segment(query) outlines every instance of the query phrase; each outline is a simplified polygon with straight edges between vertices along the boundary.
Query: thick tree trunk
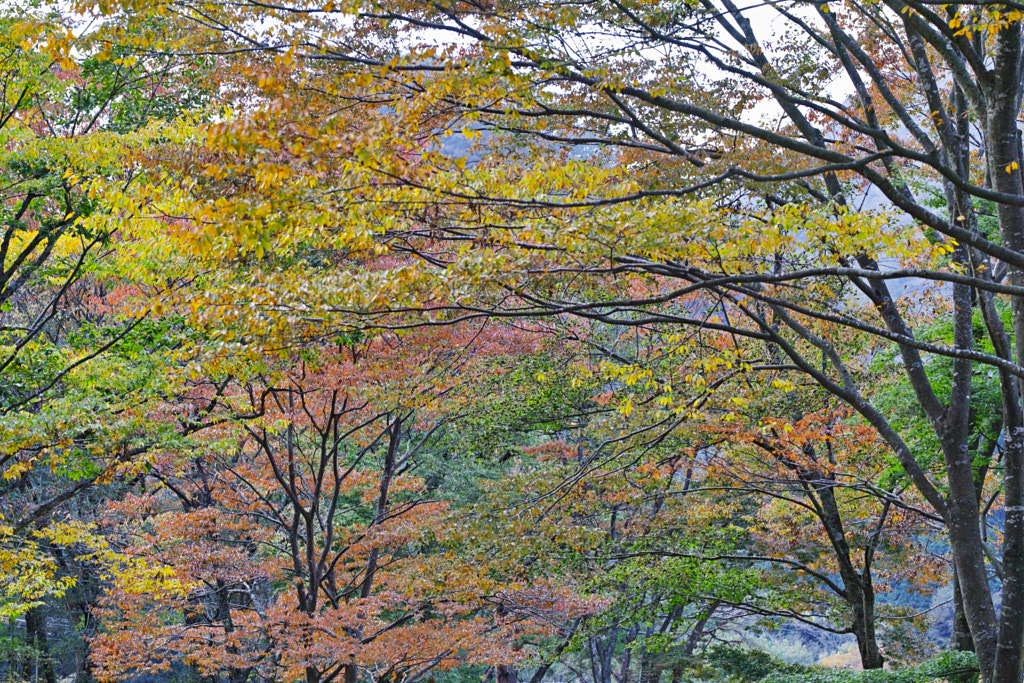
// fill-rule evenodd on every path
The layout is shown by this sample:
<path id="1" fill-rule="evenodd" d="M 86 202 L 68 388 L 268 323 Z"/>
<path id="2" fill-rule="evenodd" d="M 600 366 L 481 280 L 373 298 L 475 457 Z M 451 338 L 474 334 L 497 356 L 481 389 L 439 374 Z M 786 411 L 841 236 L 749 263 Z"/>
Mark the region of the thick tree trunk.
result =
<path id="1" fill-rule="evenodd" d="M 499 665 L 497 668 L 497 673 L 496 677 L 497 683 L 518 683 L 518 669 L 514 666 Z"/>
<path id="2" fill-rule="evenodd" d="M 26 612 L 25 617 L 27 639 L 33 650 L 31 665 L 33 672 L 32 680 L 48 683 L 56 683 L 56 678 L 50 653 L 46 627 L 46 617 L 42 607 L 34 607 Z"/>
<path id="3" fill-rule="evenodd" d="M 998 630 L 996 615 L 988 582 L 988 573 L 980 533 L 976 506 L 971 505 L 964 511 L 964 496 L 954 493 L 953 480 L 957 478 L 950 475 L 951 492 L 947 518 L 950 542 L 964 606 L 964 612 L 984 680 L 991 680 L 995 665 Z"/>
<path id="4" fill-rule="evenodd" d="M 859 586 L 853 591 L 848 590 L 852 609 L 852 624 L 856 638 L 863 668 L 867 670 L 872 669 L 881 669 L 885 663 L 878 645 L 876 632 L 874 595 L 872 587 L 868 585 L 863 587 Z"/>
<path id="5" fill-rule="evenodd" d="M 217 613 L 216 617 L 222 624 L 225 635 L 228 639 L 235 631 L 231 612 L 230 595 L 227 584 L 221 579 L 217 579 L 216 586 Z M 249 669 L 229 667 L 227 673 L 227 683 L 245 683 L 249 676 Z M 234 655 L 238 654 L 237 647 L 232 645 L 226 648 L 228 653 Z"/>
<path id="6" fill-rule="evenodd" d="M 1003 546 L 1003 592 L 999 618 L 998 644 L 993 662 L 991 680 L 995 683 L 1019 683 L 1021 670 L 1021 652 L 1024 645 L 1024 443 L 1024 425 L 1020 424 L 1019 406 L 1011 406 L 1006 421 L 1006 447 L 1004 453 L 1004 508 L 1006 516 Z M 987 113 L 985 130 L 990 176 L 996 191 L 1017 196 L 1023 195 L 1021 181 L 1021 154 L 1017 129 L 1017 119 L 1019 111 L 1021 28 L 1020 21 L 1010 21 L 996 35 L 992 75 L 986 94 Z M 1004 245 L 1018 252 L 1024 251 L 1024 209 L 1001 201 L 997 206 L 1001 238 Z M 1012 297 L 1011 304 L 1018 364 L 1024 357 L 1024 301 L 1019 297 Z M 1010 283 L 1019 286 L 1024 284 L 1024 274 L 1019 267 L 1009 266 Z M 964 602 L 970 623 L 970 598 L 965 589 Z M 987 667 L 979 648 L 979 660 L 984 675 Z M 972 624 L 972 634 L 977 647 L 978 639 Z"/>
<path id="7" fill-rule="evenodd" d="M 529 683 L 541 683 L 553 664 L 550 660 L 540 665 L 535 671 L 531 677 Z"/>

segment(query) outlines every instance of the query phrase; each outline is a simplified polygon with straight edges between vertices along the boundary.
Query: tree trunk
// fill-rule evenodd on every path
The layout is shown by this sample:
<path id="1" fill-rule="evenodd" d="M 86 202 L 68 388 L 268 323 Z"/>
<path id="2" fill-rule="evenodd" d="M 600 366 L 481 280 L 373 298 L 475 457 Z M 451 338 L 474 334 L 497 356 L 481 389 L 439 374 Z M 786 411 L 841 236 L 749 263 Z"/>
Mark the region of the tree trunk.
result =
<path id="1" fill-rule="evenodd" d="M 873 588 L 869 585 L 858 586 L 852 592 L 848 586 L 853 617 L 852 624 L 856 638 L 863 668 L 866 670 L 883 668 L 884 660 L 878 645 L 876 631 Z"/>
<path id="2" fill-rule="evenodd" d="M 382 469 L 382 474 L 375 511 L 375 518 L 370 522 L 370 527 L 378 525 L 385 519 L 387 511 L 390 486 L 395 470 L 398 449 L 401 440 L 403 419 L 399 415 L 391 425 L 389 429 L 389 440 Z M 376 545 L 371 550 L 368 556 L 365 577 L 360 590 L 360 597 L 365 598 L 370 596 L 379 558 L 379 550 Z"/>
<path id="3" fill-rule="evenodd" d="M 960 590 L 959 581 L 954 567 L 953 574 L 953 602 L 954 608 L 953 623 L 953 627 L 948 647 L 956 650 L 968 652 L 973 652 L 973 644 L 971 637 L 969 626 L 964 613 L 963 600 Z"/>
<path id="4" fill-rule="evenodd" d="M 977 511 L 972 509 L 963 510 L 954 493 L 950 498 L 947 526 L 957 575 L 963 600 L 964 612 L 984 680 L 992 680 L 995 665 L 998 630 L 996 615 L 988 582 L 988 573 L 977 518 Z"/>
<path id="5" fill-rule="evenodd" d="M 496 677 L 497 683 L 518 683 L 518 669 L 514 666 L 499 665 L 497 668 L 497 675 Z"/>
<path id="6" fill-rule="evenodd" d="M 216 585 L 217 589 L 216 593 L 217 607 L 216 619 L 222 623 L 226 638 L 230 638 L 235 630 L 231 613 L 230 596 L 227 584 L 221 579 L 216 579 Z M 249 668 L 228 667 L 228 683 L 245 683 L 249 676 Z M 225 649 L 230 655 L 238 655 L 237 647 L 231 645 Z"/>
<path id="7" fill-rule="evenodd" d="M 714 600 L 699 618 L 688 636 L 682 653 L 684 658 L 692 657 L 697 645 L 704 633 L 708 622 L 721 603 L 719 600 Z M 673 669 L 673 683 L 675 683 L 677 675 L 677 669 Z M 678 674 L 681 675 L 681 669 Z"/>
<path id="8" fill-rule="evenodd" d="M 31 662 L 34 670 L 32 680 L 47 683 L 56 683 L 56 678 L 50 654 L 46 628 L 46 617 L 42 607 L 34 607 L 26 612 L 25 617 L 27 639 L 33 651 Z"/>
<path id="9" fill-rule="evenodd" d="M 534 673 L 530 679 L 530 683 L 541 683 L 554 662 L 560 657 L 571 641 L 576 632 L 584 619 L 576 619 L 572 624 L 566 636 L 556 649 L 553 656 L 542 663 Z"/>
<path id="10" fill-rule="evenodd" d="M 1024 450 L 1021 443 L 1024 438 L 1024 428 L 1019 423 L 1019 405 L 1013 405 L 1006 417 L 1006 448 L 1004 454 L 1004 509 L 1006 514 L 1003 549 L 1003 593 L 999 619 L 998 642 L 994 657 L 982 653 L 970 614 L 971 596 L 964 589 L 964 603 L 984 676 L 988 660 L 992 658 L 991 679 L 995 683 L 1019 683 L 1021 668 L 1021 650 L 1024 645 L 1024 480 Z M 996 34 L 992 76 L 986 95 L 988 109 L 985 128 L 990 176 L 996 191 L 1017 196 L 1022 196 L 1019 141 L 1016 123 L 1019 109 L 1021 26 L 1019 21 L 1010 21 Z M 999 201 L 997 208 L 1001 238 L 1004 245 L 1018 252 L 1024 250 L 1024 208 Z M 1016 295 L 1011 301 L 1018 364 L 1024 356 L 1024 301 Z M 1013 285 L 1024 285 L 1024 272 L 1011 264 L 1008 278 Z M 988 635 L 983 633 L 988 648 Z M 961 584 L 966 583 L 961 572 Z"/>
<path id="11" fill-rule="evenodd" d="M 638 626 L 632 626 L 627 633 L 625 640 L 626 645 L 620 666 L 620 672 L 618 679 L 618 683 L 630 683 L 631 679 L 631 669 L 633 649 L 629 646 L 635 641 L 638 630 Z M 609 646 L 610 653 L 614 653 L 615 644 L 613 641 Z"/>
<path id="12" fill-rule="evenodd" d="M 863 668 L 867 670 L 883 668 L 884 661 L 877 642 L 875 616 L 875 600 L 870 570 L 866 563 L 863 573 L 859 572 L 853 562 L 833 487 L 819 483 L 825 478 L 819 472 L 812 472 L 808 478 L 813 483 L 807 484 L 807 491 L 817 493 L 817 501 L 820 506 L 819 517 L 830 540 L 843 584 L 845 599 L 851 611 L 851 623 L 857 642 Z"/>
<path id="13" fill-rule="evenodd" d="M 614 621 L 603 637 L 597 636 L 589 638 L 592 669 L 595 683 L 612 683 L 613 672 L 612 667 L 612 660 L 619 631 L 618 621 Z"/>

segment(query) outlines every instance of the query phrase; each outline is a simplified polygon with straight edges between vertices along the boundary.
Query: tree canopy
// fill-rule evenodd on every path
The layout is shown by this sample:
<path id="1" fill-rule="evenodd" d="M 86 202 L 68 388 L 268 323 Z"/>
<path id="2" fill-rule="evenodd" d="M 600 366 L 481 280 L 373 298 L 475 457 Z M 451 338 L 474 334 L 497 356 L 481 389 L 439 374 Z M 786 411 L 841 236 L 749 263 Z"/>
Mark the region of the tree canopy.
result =
<path id="1" fill-rule="evenodd" d="M 24 680 L 363 683 L 438 681 L 653 683 L 707 680 L 1020 680 L 1024 658 L 1024 178 L 1020 114 L 1024 97 L 1024 8 L 1013 3 L 862 0 L 350 0 L 19 2 L 0 9 L 0 487 L 0 614 L 9 623 L 3 676 Z M 834 672 L 844 659 L 867 673 Z"/>

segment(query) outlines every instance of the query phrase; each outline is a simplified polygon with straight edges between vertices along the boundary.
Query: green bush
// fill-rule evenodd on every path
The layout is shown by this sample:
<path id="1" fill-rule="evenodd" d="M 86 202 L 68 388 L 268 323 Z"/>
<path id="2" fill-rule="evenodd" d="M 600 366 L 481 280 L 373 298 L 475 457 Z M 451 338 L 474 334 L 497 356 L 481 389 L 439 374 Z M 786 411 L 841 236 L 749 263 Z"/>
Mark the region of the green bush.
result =
<path id="1" fill-rule="evenodd" d="M 945 651 L 940 655 L 917 666 L 894 670 L 876 670 L 855 672 L 847 670 L 825 669 L 810 670 L 805 673 L 778 672 L 777 674 L 754 680 L 762 680 L 766 683 L 929 683 L 934 681 L 961 680 L 973 680 L 978 671 L 978 664 L 975 654 L 956 651 Z"/>
<path id="2" fill-rule="evenodd" d="M 727 681 L 731 683 L 745 683 L 765 680 L 768 676 L 782 674 L 792 676 L 797 676 L 812 671 L 808 666 L 786 663 L 763 651 L 748 649 L 727 645 L 716 645 L 706 650 L 686 673 L 685 680 L 690 681 Z"/>

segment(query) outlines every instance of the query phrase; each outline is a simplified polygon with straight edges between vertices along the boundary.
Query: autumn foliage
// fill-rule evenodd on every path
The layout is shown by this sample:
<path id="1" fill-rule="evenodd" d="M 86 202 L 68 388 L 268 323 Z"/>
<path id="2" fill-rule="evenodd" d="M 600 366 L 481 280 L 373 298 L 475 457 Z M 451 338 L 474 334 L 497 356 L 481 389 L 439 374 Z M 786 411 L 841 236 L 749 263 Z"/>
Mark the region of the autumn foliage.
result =
<path id="1" fill-rule="evenodd" d="M 811 667 L 847 662 L 897 675 L 1018 682 L 1024 660 L 1024 304 L 1024 194 L 1019 127 L 1024 76 L 1024 16 L 1014 5 L 773 1 L 745 7 L 728 0 L 218 2 L 85 0 L 69 4 L 22 2 L 0 10 L 0 611 L 6 622 L 4 680 L 146 681 L 360 683 L 562 682 L 651 683 L 829 675 Z"/>

